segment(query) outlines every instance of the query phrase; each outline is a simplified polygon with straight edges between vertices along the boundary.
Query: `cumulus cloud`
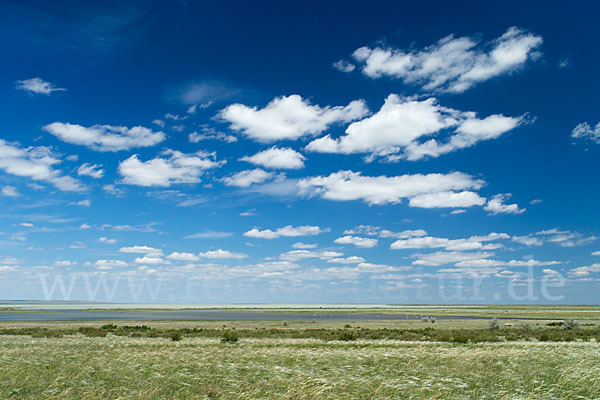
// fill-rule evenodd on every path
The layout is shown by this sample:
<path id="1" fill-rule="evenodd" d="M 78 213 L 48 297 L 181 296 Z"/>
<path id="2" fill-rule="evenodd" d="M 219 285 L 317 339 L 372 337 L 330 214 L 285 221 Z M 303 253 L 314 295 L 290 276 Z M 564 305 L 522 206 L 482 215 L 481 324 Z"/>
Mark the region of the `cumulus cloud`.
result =
<path id="1" fill-rule="evenodd" d="M 216 259 L 240 259 L 248 257 L 248 255 L 243 253 L 239 253 L 233 252 L 226 250 L 220 249 L 212 251 L 208 251 L 199 253 L 199 256 L 203 258 Z"/>
<path id="2" fill-rule="evenodd" d="M 517 70 L 524 67 L 528 61 L 535 59 L 539 56 L 538 49 L 544 40 L 540 37 L 515 27 L 511 27 L 500 37 L 490 42 L 482 44 L 479 40 L 469 37 L 456 37 L 450 35 L 443 38 L 436 43 L 421 50 L 405 50 L 377 47 L 362 47 L 353 52 L 353 58 L 361 65 L 362 73 L 371 78 L 378 78 L 385 76 L 399 79 L 408 84 L 421 85 L 423 90 L 462 93 L 476 84 Z"/>
<path id="3" fill-rule="evenodd" d="M 267 172 L 259 168 L 252 170 L 246 170 L 236 173 L 231 176 L 223 178 L 222 181 L 228 186 L 244 187 L 248 187 L 254 184 L 262 183 L 274 177 L 274 174 L 270 172 Z"/>
<path id="4" fill-rule="evenodd" d="M 292 246 L 293 248 L 298 249 L 312 249 L 317 247 L 317 244 L 312 243 L 310 244 L 299 242 L 292 244 Z"/>
<path id="5" fill-rule="evenodd" d="M 577 125 L 573 130 L 570 136 L 577 139 L 588 140 L 600 144 L 600 122 L 598 123 L 592 128 L 589 123 L 584 122 Z"/>
<path id="6" fill-rule="evenodd" d="M 481 141 L 494 139 L 522 124 L 526 117 L 507 117 L 498 113 L 479 120 L 475 112 L 465 112 L 440 106 L 435 98 L 420 100 L 412 98 L 403 98 L 395 94 L 390 94 L 379 111 L 373 115 L 349 125 L 344 135 L 336 139 L 329 135 L 313 140 L 306 146 L 306 150 L 315 152 L 348 154 L 359 153 L 367 153 L 370 159 L 377 157 L 385 157 L 390 161 L 395 161 L 400 159 L 417 160 L 427 157 L 436 157 L 460 149 L 470 147 Z M 440 134 L 449 132 L 447 139 L 440 141 L 434 138 L 423 141 L 421 139 Z"/>
<path id="7" fill-rule="evenodd" d="M 591 243 L 598 238 L 594 236 L 585 237 L 580 233 L 567 230 L 561 230 L 557 228 L 552 228 L 554 229 L 544 230 L 536 233 L 536 235 L 543 237 L 545 241 L 558 244 L 562 247 L 572 247 L 579 246 Z"/>
<path id="8" fill-rule="evenodd" d="M 24 177 L 28 177 L 34 180 L 49 182 L 62 191 L 69 191 L 80 192 L 85 190 L 85 187 L 78 181 L 70 177 L 62 175 L 60 171 L 53 169 L 55 165 L 61 162 L 48 147 L 43 146 L 22 148 L 16 143 L 10 143 L 0 139 L 0 169 L 9 174 Z"/>
<path id="9" fill-rule="evenodd" d="M 172 260 L 179 261 L 198 261 L 199 257 L 192 253 L 180 252 L 174 252 L 169 255 L 165 258 Z"/>
<path id="10" fill-rule="evenodd" d="M 170 261 L 165 260 L 160 257 L 161 256 L 153 255 L 146 255 L 142 257 L 138 257 L 133 261 L 137 264 L 159 265 L 167 264 L 171 264 Z"/>
<path id="11" fill-rule="evenodd" d="M 415 196 L 410 199 L 409 204 L 411 207 L 430 208 L 437 208 L 452 207 L 450 208 L 463 207 L 480 206 L 486 203 L 486 199 L 473 192 L 469 191 L 456 192 L 448 191 L 431 193 Z"/>
<path id="12" fill-rule="evenodd" d="M 399 232 L 395 232 L 382 228 L 378 226 L 366 225 L 360 225 L 352 229 L 347 229 L 343 231 L 344 235 L 350 235 L 361 234 L 369 236 L 378 236 L 382 238 L 388 238 L 407 239 L 407 238 L 424 236 L 428 235 L 426 231 L 421 229 L 406 230 Z"/>
<path id="13" fill-rule="evenodd" d="M 65 142 L 78 145 L 82 145 L 94 150 L 102 152 L 114 152 L 122 150 L 128 150 L 132 148 L 153 146 L 165 140 L 165 135 L 162 131 L 154 132 L 150 129 L 141 126 L 137 126 L 130 128 L 122 126 L 100 125 L 96 125 L 89 127 L 68 123 L 54 122 L 43 127 L 43 129 Z"/>
<path id="14" fill-rule="evenodd" d="M 306 135 L 315 135 L 321 133 L 331 125 L 336 123 L 353 121 L 366 115 L 368 110 L 363 100 L 352 101 L 346 106 L 335 106 L 337 107 L 313 105 L 307 100 L 298 95 L 277 97 L 261 109 L 240 104 L 231 104 L 219 113 L 220 118 L 230 123 L 233 130 L 239 131 L 254 140 L 261 142 L 271 142 L 279 140 L 295 140 Z"/>
<path id="15" fill-rule="evenodd" d="M 156 186 L 167 187 L 173 184 L 192 183 L 200 182 L 200 177 L 206 169 L 214 168 L 220 166 L 224 162 L 216 162 L 216 153 L 208 153 L 200 151 L 195 153 L 185 154 L 175 150 L 167 149 L 160 154 L 164 157 L 157 157 L 145 162 L 139 160 L 138 155 L 133 155 L 119 164 L 118 170 L 123 179 L 123 183 L 141 186 Z"/>
<path id="16" fill-rule="evenodd" d="M 0 191 L 1 194 L 8 197 L 17 197 L 20 195 L 19 194 L 16 188 L 12 186 L 4 186 Z"/>
<path id="17" fill-rule="evenodd" d="M 544 242 L 539 238 L 532 235 L 526 235 L 524 236 L 513 236 L 511 240 L 516 242 L 519 243 L 524 244 L 527 246 L 541 246 Z"/>
<path id="18" fill-rule="evenodd" d="M 350 264 L 357 264 L 364 263 L 365 259 L 361 257 L 357 256 L 349 256 L 351 257 L 341 258 L 334 258 L 327 261 L 327 263 Z"/>
<path id="19" fill-rule="evenodd" d="M 355 65 L 348 61 L 342 59 L 332 64 L 332 66 L 336 69 L 341 72 L 349 73 L 353 71 L 356 67 Z"/>
<path id="20" fill-rule="evenodd" d="M 341 244 L 351 244 L 357 247 L 366 248 L 371 248 L 377 246 L 379 240 L 371 238 L 365 238 L 357 236 L 346 235 L 338 238 L 334 240 L 334 243 Z"/>
<path id="21" fill-rule="evenodd" d="M 53 92 L 58 91 L 66 91 L 65 88 L 56 87 L 51 83 L 44 80 L 38 77 L 29 79 L 17 81 L 17 89 L 23 90 L 32 93 L 49 95 Z"/>
<path id="22" fill-rule="evenodd" d="M 116 243 L 116 239 L 109 238 L 105 237 L 100 237 L 98 240 L 99 242 L 109 244 L 114 244 Z"/>
<path id="23" fill-rule="evenodd" d="M 255 238 L 269 239 L 273 239 L 281 237 L 293 237 L 317 235 L 327 231 L 329 231 L 318 226 L 309 226 L 309 225 L 293 227 L 292 225 L 288 225 L 273 231 L 269 229 L 263 230 L 257 229 L 259 228 L 254 228 L 244 233 L 243 236 Z"/>
<path id="24" fill-rule="evenodd" d="M 100 269 L 111 269 L 115 267 L 125 267 L 129 265 L 125 262 L 120 260 L 112 260 L 100 259 L 102 260 L 97 260 L 93 265 L 99 268 Z"/>
<path id="25" fill-rule="evenodd" d="M 490 214 L 494 215 L 502 213 L 511 214 L 521 214 L 527 210 L 524 208 L 520 209 L 517 204 L 505 204 L 505 201 L 511 198 L 511 194 L 498 194 L 489 199 L 483 210 L 487 210 Z"/>
<path id="26" fill-rule="evenodd" d="M 297 261 L 303 259 L 317 258 L 323 260 L 329 260 L 337 257 L 341 257 L 345 254 L 339 252 L 329 251 L 311 251 L 304 249 L 289 251 L 280 255 L 279 258 L 284 260 L 291 261 Z"/>
<path id="27" fill-rule="evenodd" d="M 304 163 L 305 157 L 298 152 L 290 148 L 283 148 L 271 147 L 271 148 L 260 152 L 252 156 L 246 156 L 241 158 L 240 160 L 249 162 L 255 165 L 259 165 L 266 168 L 281 169 L 299 169 L 304 168 Z"/>
<path id="28" fill-rule="evenodd" d="M 396 250 L 407 249 L 440 248 L 443 248 L 450 251 L 482 250 L 488 250 L 497 248 L 496 244 L 491 246 L 483 243 L 485 242 L 494 241 L 502 239 L 508 239 L 511 237 L 504 233 L 494 233 L 496 232 L 483 236 L 472 236 L 466 239 L 451 239 L 427 236 L 404 239 L 400 239 L 394 242 L 389 247 Z"/>
<path id="29" fill-rule="evenodd" d="M 237 142 L 238 139 L 234 136 L 226 134 L 206 125 L 202 125 L 199 132 L 197 131 L 193 132 L 188 135 L 188 139 L 190 143 L 198 143 L 205 140 L 214 140 L 223 141 L 228 143 L 232 143 Z"/>
<path id="30" fill-rule="evenodd" d="M 118 252 L 125 253 L 145 254 L 162 255 L 162 250 L 144 245 L 135 245 L 137 246 L 122 247 Z"/>
<path id="31" fill-rule="evenodd" d="M 103 177 L 104 173 L 104 170 L 102 169 L 102 165 L 98 165 L 94 164 L 84 163 L 78 169 L 77 173 L 81 176 L 89 176 L 95 179 L 99 179 Z"/>
<path id="32" fill-rule="evenodd" d="M 411 263 L 414 265 L 431 266 L 438 266 L 447 264 L 473 260 L 486 259 L 495 255 L 491 252 L 474 252 L 452 251 L 448 252 L 442 251 L 444 252 L 438 252 L 426 254 L 419 254 L 412 256 L 417 259 Z"/>
<path id="33" fill-rule="evenodd" d="M 400 203 L 403 199 L 412 198 L 428 194 L 447 193 L 436 198 L 437 206 L 452 207 L 473 205 L 473 196 L 463 196 L 463 204 L 453 197 L 446 206 L 442 201 L 444 196 L 448 197 L 448 192 L 461 191 L 468 189 L 478 189 L 485 185 L 483 181 L 475 179 L 469 175 L 459 172 L 454 172 L 449 174 L 407 175 L 389 177 L 385 176 L 372 177 L 368 176 L 362 176 L 360 172 L 346 171 L 340 171 L 326 176 L 321 176 L 303 179 L 298 184 L 302 194 L 320 196 L 326 199 L 339 201 L 362 200 L 370 204 L 377 204 Z M 417 204 L 425 204 L 424 200 L 417 200 Z M 416 205 L 408 203 L 412 206 Z"/>
<path id="34" fill-rule="evenodd" d="M 600 272 L 600 263 L 596 263 L 591 265 L 574 268 L 569 271 L 568 274 L 570 277 L 577 278 L 587 277 L 591 273 L 596 273 Z"/>

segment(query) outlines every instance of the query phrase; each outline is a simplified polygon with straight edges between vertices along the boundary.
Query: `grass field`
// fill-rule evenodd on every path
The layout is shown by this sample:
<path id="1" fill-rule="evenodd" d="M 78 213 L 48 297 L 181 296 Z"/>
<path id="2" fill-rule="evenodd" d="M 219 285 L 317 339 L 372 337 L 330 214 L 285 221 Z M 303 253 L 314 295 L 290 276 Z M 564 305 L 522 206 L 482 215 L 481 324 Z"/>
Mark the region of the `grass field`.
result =
<path id="1" fill-rule="evenodd" d="M 555 309 L 522 307 L 440 308 L 426 314 L 449 312 L 464 314 L 473 312 L 524 316 L 530 320 L 504 319 L 492 322 L 484 319 L 458 320 L 419 320 L 339 322 L 327 321 L 162 321 L 0 322 L 0 399 L 344 399 L 600 399 L 600 320 L 594 317 L 598 307 L 567 306 Z M 564 316 L 577 320 L 537 319 L 540 315 Z"/>
<path id="2" fill-rule="evenodd" d="M 28 336 L 0 336 L 0 398 L 53 399 L 75 398 L 90 399 L 255 399 L 260 398 L 277 399 L 371 399 L 375 398 L 438 399 L 484 398 L 493 399 L 592 399 L 600 397 L 600 344 L 596 342 L 544 343 L 506 343 L 458 344 L 385 340 L 325 341 L 314 339 L 242 339 L 236 343 L 222 343 L 218 338 L 185 338 L 180 341 L 158 338 L 137 338 L 112 336 L 93 338 L 78 335 L 59 338 L 32 338 Z"/>

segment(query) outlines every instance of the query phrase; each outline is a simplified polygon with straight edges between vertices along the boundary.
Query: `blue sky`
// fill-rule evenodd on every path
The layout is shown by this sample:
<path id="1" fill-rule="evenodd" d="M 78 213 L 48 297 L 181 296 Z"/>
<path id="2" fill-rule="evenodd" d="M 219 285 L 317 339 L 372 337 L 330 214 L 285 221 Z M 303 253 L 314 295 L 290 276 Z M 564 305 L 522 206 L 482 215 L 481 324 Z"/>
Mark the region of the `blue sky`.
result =
<path id="1" fill-rule="evenodd" d="M 596 303 L 600 269 L 600 220 L 598 211 L 600 135 L 597 6 L 585 3 L 473 3 L 421 5 L 392 2 L 261 2 L 257 3 L 135 2 L 60 3 L 7 1 L 0 5 L 1 101 L 3 125 L 0 144 L 0 298 L 192 303 Z"/>

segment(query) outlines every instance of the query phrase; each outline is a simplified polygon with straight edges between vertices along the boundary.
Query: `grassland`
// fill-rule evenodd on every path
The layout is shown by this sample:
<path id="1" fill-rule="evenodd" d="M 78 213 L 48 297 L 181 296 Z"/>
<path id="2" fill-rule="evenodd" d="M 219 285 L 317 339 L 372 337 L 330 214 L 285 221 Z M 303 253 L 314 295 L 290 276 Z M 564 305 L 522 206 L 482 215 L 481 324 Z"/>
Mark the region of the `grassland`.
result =
<path id="1" fill-rule="evenodd" d="M 500 319 L 492 328 L 491 321 L 482 319 L 456 320 L 438 319 L 346 322 L 332 321 L 158 321 L 0 322 L 0 399 L 371 399 L 600 399 L 600 320 L 592 318 L 598 307 L 570 306 L 553 309 L 549 308 L 438 308 L 437 312 L 480 312 L 524 315 L 532 319 Z M 567 321 L 536 318 L 548 314 L 578 319 Z"/>
<path id="2" fill-rule="evenodd" d="M 35 338 L 13 335 L 0 337 L 0 398 L 47 399 L 77 398 L 82 399 L 333 399 L 455 399 L 468 398 L 509 399 L 591 399 L 600 397 L 600 345 L 596 342 L 545 343 L 535 342 L 517 342 L 462 344 L 384 340 L 326 341 L 318 339 L 243 339 L 233 344 L 223 343 L 217 338 L 184 338 L 180 341 L 158 338 L 136 338 L 109 335 L 105 337 L 67 336 L 60 338 Z"/>

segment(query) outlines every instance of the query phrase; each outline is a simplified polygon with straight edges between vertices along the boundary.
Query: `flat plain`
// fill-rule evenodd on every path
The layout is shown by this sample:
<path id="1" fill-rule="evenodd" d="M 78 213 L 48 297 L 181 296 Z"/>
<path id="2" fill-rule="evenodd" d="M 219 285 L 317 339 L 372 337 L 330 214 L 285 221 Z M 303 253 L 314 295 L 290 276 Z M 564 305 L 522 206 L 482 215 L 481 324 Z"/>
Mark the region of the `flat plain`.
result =
<path id="1" fill-rule="evenodd" d="M 39 399 L 213 399 L 559 399 L 600 399 L 600 330 L 596 307 L 528 307 L 507 307 L 480 310 L 481 319 L 437 319 L 430 314 L 462 311 L 455 308 L 429 310 L 422 319 L 350 322 L 297 320 L 247 321 L 71 321 L 35 322 L 4 321 L 0 324 L 0 398 Z M 500 312 L 504 320 L 483 319 Z M 332 313 L 333 309 L 312 310 L 303 312 Z M 463 313 L 477 312 L 468 307 Z"/>

